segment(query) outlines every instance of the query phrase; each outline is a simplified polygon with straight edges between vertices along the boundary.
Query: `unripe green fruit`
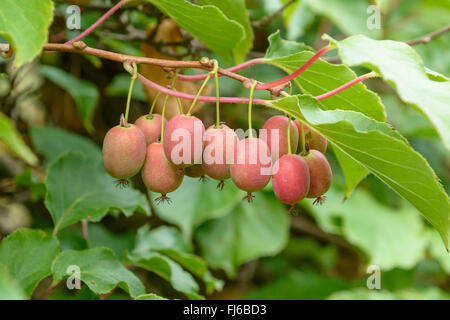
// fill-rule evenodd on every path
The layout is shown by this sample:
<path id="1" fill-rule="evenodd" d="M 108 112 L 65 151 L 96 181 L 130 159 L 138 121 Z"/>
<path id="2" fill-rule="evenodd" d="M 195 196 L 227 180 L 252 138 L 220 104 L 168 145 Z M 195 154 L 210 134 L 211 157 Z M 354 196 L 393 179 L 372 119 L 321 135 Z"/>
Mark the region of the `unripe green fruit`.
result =
<path id="1" fill-rule="evenodd" d="M 167 123 L 167 127 L 165 127 L 163 144 L 166 157 L 174 164 L 180 167 L 187 167 L 201 163 L 203 148 L 203 135 L 205 131 L 205 128 L 201 120 L 193 116 L 181 115 L 176 115 Z"/>
<path id="2" fill-rule="evenodd" d="M 187 176 L 194 178 L 199 178 L 205 175 L 205 172 L 201 164 L 196 164 L 196 165 L 189 167 L 185 168 L 184 170 L 184 174 Z"/>
<path id="3" fill-rule="evenodd" d="M 147 154 L 145 163 L 141 173 L 143 181 L 147 188 L 154 192 L 160 193 L 164 196 L 168 193 L 177 189 L 181 184 L 183 180 L 183 173 L 179 169 L 169 162 L 165 155 L 162 143 L 152 143 L 147 148 Z"/>
<path id="4" fill-rule="evenodd" d="M 151 116 L 147 115 L 144 115 L 140 117 L 135 121 L 135 125 L 139 127 L 144 134 L 146 140 L 146 144 L 148 145 L 154 142 L 159 141 L 161 129 L 162 118 L 160 114 L 152 114 Z M 165 125 L 167 125 L 167 121 L 168 120 L 164 119 Z"/>
<path id="5" fill-rule="evenodd" d="M 311 149 L 308 154 L 303 157 L 308 165 L 310 176 L 310 186 L 309 191 L 307 195 L 308 198 L 316 198 L 321 196 L 328 191 L 331 185 L 332 179 L 332 173 L 331 168 L 325 156 L 320 152 L 316 150 Z"/>
<path id="6" fill-rule="evenodd" d="M 263 140 L 256 138 L 248 138 L 238 142 L 236 146 L 235 159 L 234 163 L 230 167 L 231 177 L 236 186 L 243 190 L 248 192 L 248 200 L 251 201 L 251 193 L 262 189 L 266 186 L 270 179 L 271 163 L 271 158 L 269 149 L 267 145 Z"/>
<path id="7" fill-rule="evenodd" d="M 325 153 L 327 149 L 327 142 L 326 138 L 311 129 L 310 127 L 303 123 L 303 127 L 306 143 L 308 144 L 308 148 L 320 151 L 321 153 Z M 300 123 L 297 119 L 295 122 L 297 126 L 297 127 L 300 134 Z M 300 135 L 299 143 L 299 147 L 301 150 L 302 146 L 301 136 Z"/>
<path id="8" fill-rule="evenodd" d="M 270 118 L 266 121 L 262 128 L 267 130 L 267 135 L 261 135 L 260 138 L 266 142 L 268 146 L 271 151 L 273 161 L 275 161 L 280 157 L 288 153 L 288 139 L 287 130 L 289 123 L 289 117 L 277 115 Z M 297 127 L 294 121 L 291 121 L 290 133 L 291 151 L 293 153 L 295 153 L 297 149 L 299 139 L 299 135 Z M 278 154 L 276 154 L 276 149 L 278 149 Z M 275 137 L 278 135 L 278 138 Z"/>
<path id="9" fill-rule="evenodd" d="M 272 178 L 273 188 L 275 195 L 281 202 L 292 205 L 305 198 L 309 191 L 310 185 L 310 175 L 308 166 L 305 160 L 301 156 L 294 154 L 287 154 L 278 159 L 274 166 L 275 173 Z"/>
<path id="10" fill-rule="evenodd" d="M 124 126 L 116 126 L 110 129 L 105 136 L 103 143 L 102 154 L 104 167 L 110 175 L 118 179 L 127 179 L 137 174 L 142 167 L 146 156 L 146 144 L 144 135 L 140 129 L 136 126 L 131 124 Z"/>
<path id="11" fill-rule="evenodd" d="M 202 165 L 207 175 L 214 179 L 222 181 L 228 179 L 230 176 L 230 165 L 233 161 L 236 146 L 238 142 L 238 138 L 235 132 L 225 125 L 221 125 L 221 127 L 217 128 L 213 125 L 206 130 L 204 135 L 205 145 Z"/>

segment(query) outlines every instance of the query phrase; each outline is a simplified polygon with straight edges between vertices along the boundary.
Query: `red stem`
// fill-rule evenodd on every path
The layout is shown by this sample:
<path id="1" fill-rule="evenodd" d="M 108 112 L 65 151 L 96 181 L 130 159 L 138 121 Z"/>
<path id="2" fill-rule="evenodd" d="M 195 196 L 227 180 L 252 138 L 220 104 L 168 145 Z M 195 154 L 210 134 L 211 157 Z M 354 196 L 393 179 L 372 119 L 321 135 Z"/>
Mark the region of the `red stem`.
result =
<path id="1" fill-rule="evenodd" d="M 225 69 L 230 72 L 235 72 L 244 69 L 253 65 L 258 64 L 264 63 L 264 59 L 260 58 L 256 59 L 252 59 L 238 65 Z M 185 75 L 179 74 L 177 79 L 184 81 L 200 81 L 205 79 L 207 75 L 208 74 L 192 75 Z M 219 77 L 223 76 L 222 74 L 218 74 Z M 211 78 L 214 79 L 213 75 Z"/>
<path id="2" fill-rule="evenodd" d="M 52 284 L 51 284 L 40 298 L 40 300 L 46 300 L 46 299 L 53 289 L 54 289 L 56 285 Z"/>
<path id="3" fill-rule="evenodd" d="M 367 79 L 375 76 L 375 73 L 371 72 L 366 74 L 365 74 L 356 78 L 349 82 L 333 90 L 321 95 L 320 95 L 315 98 L 320 101 L 321 100 L 325 99 L 334 95 L 352 86 L 357 83 Z"/>
<path id="4" fill-rule="evenodd" d="M 82 33 L 71 40 L 65 43 L 66 44 L 73 44 L 73 43 L 81 40 L 85 37 L 87 36 L 101 24 L 125 4 L 129 1 L 127 0 L 122 0 L 110 9 L 98 20 L 83 32 Z"/>
<path id="5" fill-rule="evenodd" d="M 263 90 L 273 88 L 279 86 L 288 82 L 294 79 L 302 73 L 308 68 L 317 60 L 323 55 L 327 52 L 334 48 L 330 46 L 327 46 L 318 51 L 316 54 L 301 67 L 294 72 L 283 78 L 267 83 L 261 83 L 257 85 L 255 89 L 259 90 Z"/>
<path id="6" fill-rule="evenodd" d="M 181 92 L 172 90 L 165 87 L 157 84 L 146 78 L 139 73 L 137 79 L 145 85 L 156 90 L 168 95 L 191 101 L 195 99 L 195 95 L 188 94 Z M 246 104 L 250 102 L 248 98 L 232 97 L 220 97 L 218 102 L 225 103 L 242 103 Z M 197 101 L 210 102 L 216 102 L 216 97 L 210 96 L 200 96 Z M 267 101 L 263 99 L 253 99 L 254 104 L 266 105 Z"/>

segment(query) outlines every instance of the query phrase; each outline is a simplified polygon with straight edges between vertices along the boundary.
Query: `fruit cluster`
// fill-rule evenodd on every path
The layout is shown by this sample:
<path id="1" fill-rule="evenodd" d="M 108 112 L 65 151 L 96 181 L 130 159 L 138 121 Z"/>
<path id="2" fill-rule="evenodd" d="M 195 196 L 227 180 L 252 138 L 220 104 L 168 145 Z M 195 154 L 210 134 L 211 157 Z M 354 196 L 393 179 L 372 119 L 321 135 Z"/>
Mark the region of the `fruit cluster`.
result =
<path id="1" fill-rule="evenodd" d="M 248 138 L 239 140 L 237 134 L 225 124 L 213 125 L 206 130 L 201 120 L 194 116 L 179 114 L 168 121 L 160 114 L 142 115 L 133 125 L 124 122 L 108 131 L 104 139 L 103 148 L 103 159 L 105 170 L 122 184 L 141 170 L 142 179 L 147 188 L 154 192 L 161 193 L 159 200 L 169 200 L 166 195 L 175 190 L 181 185 L 184 175 L 203 179 L 207 176 L 219 181 L 218 189 L 223 189 L 225 179 L 231 178 L 236 186 L 248 193 L 244 198 L 251 203 L 252 193 L 264 189 L 272 176 L 274 193 L 279 200 L 292 206 L 305 197 L 314 198 L 320 203 L 323 199 L 322 195 L 329 189 L 332 178 L 332 171 L 327 160 L 323 154 L 328 146 L 326 139 L 298 120 L 292 120 L 285 116 L 273 116 L 266 121 L 259 138 L 253 137 L 251 133 Z"/>

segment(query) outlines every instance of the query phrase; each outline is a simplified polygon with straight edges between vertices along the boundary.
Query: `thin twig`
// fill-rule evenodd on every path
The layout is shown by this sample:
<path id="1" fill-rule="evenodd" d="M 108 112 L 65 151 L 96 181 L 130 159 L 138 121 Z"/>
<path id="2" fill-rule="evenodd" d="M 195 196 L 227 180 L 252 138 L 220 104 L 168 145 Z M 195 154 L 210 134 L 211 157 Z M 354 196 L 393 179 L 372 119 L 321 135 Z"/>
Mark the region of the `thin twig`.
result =
<path id="1" fill-rule="evenodd" d="M 295 0 L 291 0 L 287 2 L 281 7 L 276 11 L 268 15 L 257 21 L 252 22 L 252 26 L 256 28 L 259 28 L 264 26 L 268 24 L 274 19 L 281 15 L 285 9 L 295 2 L 297 1 Z"/>
<path id="2" fill-rule="evenodd" d="M 425 44 L 431 41 L 432 39 L 437 37 L 445 33 L 450 31 L 450 25 L 447 25 L 447 26 L 443 28 L 431 33 L 414 40 L 408 41 L 407 44 L 409 44 L 411 46 L 419 44 Z"/>

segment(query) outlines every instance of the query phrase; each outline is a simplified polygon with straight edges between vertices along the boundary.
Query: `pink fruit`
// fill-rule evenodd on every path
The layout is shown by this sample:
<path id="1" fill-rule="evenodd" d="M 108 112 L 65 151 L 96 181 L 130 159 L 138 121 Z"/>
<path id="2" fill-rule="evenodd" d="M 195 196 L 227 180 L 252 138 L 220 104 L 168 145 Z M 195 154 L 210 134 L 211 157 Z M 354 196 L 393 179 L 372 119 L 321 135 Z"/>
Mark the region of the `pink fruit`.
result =
<path id="1" fill-rule="evenodd" d="M 238 138 L 235 132 L 225 125 L 221 125 L 221 128 L 216 128 L 214 124 L 206 130 L 204 135 L 205 145 L 202 165 L 207 175 L 214 179 L 222 181 L 218 186 L 219 189 L 223 188 L 223 180 L 230 178 L 230 164 L 233 162 L 235 149 L 238 142 Z"/>
<path id="2" fill-rule="evenodd" d="M 272 158 L 274 161 L 283 155 L 288 154 L 288 141 L 287 130 L 289 123 L 288 117 L 278 115 L 270 118 L 266 121 L 262 128 L 267 130 L 267 135 L 261 135 L 260 138 L 266 142 L 270 150 L 271 150 Z M 291 121 L 290 136 L 291 145 L 291 149 L 292 153 L 296 153 L 299 137 L 299 135 L 297 127 L 294 121 Z"/>
<path id="3" fill-rule="evenodd" d="M 301 156 L 293 154 L 287 154 L 279 158 L 274 166 L 275 173 L 272 178 L 273 188 L 275 195 L 281 202 L 292 205 L 305 198 L 308 193 L 310 185 L 310 175 L 308 166 L 305 160 Z"/>
<path id="4" fill-rule="evenodd" d="M 160 114 L 152 114 L 150 117 L 148 114 L 140 117 L 135 121 L 135 125 L 139 127 L 144 134 L 146 141 L 147 145 L 151 144 L 151 143 L 159 141 L 161 130 L 161 123 L 162 118 Z M 164 120 L 166 126 L 167 124 L 167 120 Z"/>
<path id="5" fill-rule="evenodd" d="M 167 199 L 166 194 L 175 190 L 181 185 L 183 178 L 183 174 L 179 169 L 169 162 L 164 152 L 163 145 L 160 143 L 152 143 L 147 148 L 147 154 L 145 163 L 142 172 L 142 179 L 147 188 L 154 192 L 162 193 L 162 197 L 158 200 L 163 200 Z"/>
<path id="6" fill-rule="evenodd" d="M 306 160 L 308 165 L 310 176 L 310 186 L 309 191 L 307 195 L 308 198 L 316 198 L 321 196 L 328 191 L 331 185 L 332 179 L 332 172 L 329 164 L 325 156 L 320 152 L 316 150 L 311 149 L 308 154 L 302 157 Z"/>
<path id="7" fill-rule="evenodd" d="M 200 178 L 201 181 L 204 181 L 206 178 L 204 169 L 202 166 L 202 164 L 196 164 L 196 165 L 189 167 L 185 168 L 184 170 L 184 174 L 187 176 L 194 178 Z"/>
<path id="8" fill-rule="evenodd" d="M 197 118 L 193 116 L 181 115 L 175 115 L 167 124 L 167 128 L 165 126 L 163 144 L 165 153 L 168 159 L 174 164 L 181 167 L 186 167 L 201 163 L 203 148 L 203 135 L 205 131 L 203 123 Z"/>
<path id="9" fill-rule="evenodd" d="M 248 138 L 237 142 L 234 162 L 230 167 L 231 177 L 236 186 L 245 191 L 249 194 L 243 198 L 251 202 L 252 200 L 252 192 L 254 192 L 262 189 L 266 186 L 270 179 L 271 169 L 271 158 L 269 149 L 267 145 L 263 140 L 256 138 Z"/>
<path id="10" fill-rule="evenodd" d="M 311 129 L 310 127 L 303 123 L 303 127 L 305 136 L 306 139 L 305 139 L 309 149 L 314 149 L 320 151 L 321 153 L 325 153 L 327 148 L 327 142 L 326 138 Z M 300 150 L 302 148 L 302 144 L 300 132 L 300 123 L 297 119 L 295 122 L 297 126 L 299 133 L 300 137 L 299 142 L 299 146 Z"/>
<path id="11" fill-rule="evenodd" d="M 102 155 L 104 167 L 109 174 L 114 177 L 121 180 L 125 180 L 137 174 L 143 165 L 146 157 L 146 144 L 144 135 L 138 127 L 132 124 L 128 124 L 125 126 L 116 126 L 110 129 L 105 136 L 103 143 Z"/>

